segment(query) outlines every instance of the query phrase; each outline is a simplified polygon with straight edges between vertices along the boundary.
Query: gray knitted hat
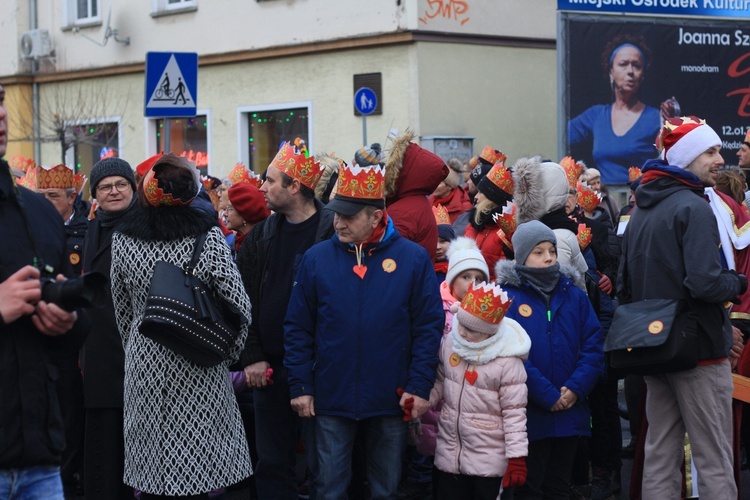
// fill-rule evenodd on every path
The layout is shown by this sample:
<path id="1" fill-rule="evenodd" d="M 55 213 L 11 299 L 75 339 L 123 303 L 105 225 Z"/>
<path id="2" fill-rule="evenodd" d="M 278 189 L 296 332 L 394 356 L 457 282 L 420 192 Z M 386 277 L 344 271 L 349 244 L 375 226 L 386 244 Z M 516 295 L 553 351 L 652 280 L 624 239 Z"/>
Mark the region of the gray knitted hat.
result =
<path id="1" fill-rule="evenodd" d="M 512 241 L 516 264 L 524 265 L 528 256 L 535 246 L 542 242 L 548 241 L 552 243 L 556 246 L 556 237 L 553 231 L 549 227 L 537 220 L 534 220 L 518 225 L 512 237 Z"/>
<path id="2" fill-rule="evenodd" d="M 132 168 L 128 162 L 120 158 L 114 157 L 110 157 L 99 161 L 93 167 L 90 176 L 91 197 L 96 197 L 96 188 L 100 181 L 105 178 L 111 176 L 120 176 L 126 179 L 131 185 L 134 192 L 136 189 L 136 184 Z"/>
<path id="3" fill-rule="evenodd" d="M 369 146 L 365 146 L 356 151 L 354 157 L 356 164 L 362 167 L 373 165 L 377 165 L 382 162 L 381 147 L 380 143 L 374 143 Z"/>

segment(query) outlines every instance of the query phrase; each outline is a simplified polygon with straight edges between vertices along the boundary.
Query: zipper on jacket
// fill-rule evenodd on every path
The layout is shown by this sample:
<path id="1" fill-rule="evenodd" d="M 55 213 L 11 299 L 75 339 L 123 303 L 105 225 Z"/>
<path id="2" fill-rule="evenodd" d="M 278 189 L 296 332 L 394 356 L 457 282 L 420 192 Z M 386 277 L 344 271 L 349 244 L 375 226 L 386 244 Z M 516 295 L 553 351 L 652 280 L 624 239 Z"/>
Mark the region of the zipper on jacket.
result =
<path id="1" fill-rule="evenodd" d="M 462 474 L 461 469 L 461 463 L 462 445 L 460 427 L 461 417 L 462 399 L 466 382 L 466 377 L 463 375 L 462 380 L 461 389 L 457 406 L 456 431 L 458 450 L 456 457 L 458 474 Z M 465 374 L 470 365 L 468 361 L 466 361 L 466 368 L 464 371 Z"/>

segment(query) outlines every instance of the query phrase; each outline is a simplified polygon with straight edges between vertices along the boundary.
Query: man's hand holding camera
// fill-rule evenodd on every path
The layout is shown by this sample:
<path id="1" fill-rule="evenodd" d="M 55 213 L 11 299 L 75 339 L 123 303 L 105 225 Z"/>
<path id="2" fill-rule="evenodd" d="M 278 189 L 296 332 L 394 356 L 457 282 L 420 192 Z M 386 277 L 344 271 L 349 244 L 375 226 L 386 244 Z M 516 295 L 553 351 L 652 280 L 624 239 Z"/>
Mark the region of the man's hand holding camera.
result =
<path id="1" fill-rule="evenodd" d="M 68 312 L 55 305 L 41 300 L 42 295 L 40 277 L 40 271 L 32 266 L 28 265 L 17 271 L 6 280 L 0 284 L 0 315 L 4 323 L 11 323 L 25 315 L 32 315 L 32 321 L 37 329 L 45 335 L 54 336 L 60 335 L 69 331 L 77 319 L 77 312 Z M 63 281 L 66 279 L 61 275 L 57 275 L 57 281 Z"/>

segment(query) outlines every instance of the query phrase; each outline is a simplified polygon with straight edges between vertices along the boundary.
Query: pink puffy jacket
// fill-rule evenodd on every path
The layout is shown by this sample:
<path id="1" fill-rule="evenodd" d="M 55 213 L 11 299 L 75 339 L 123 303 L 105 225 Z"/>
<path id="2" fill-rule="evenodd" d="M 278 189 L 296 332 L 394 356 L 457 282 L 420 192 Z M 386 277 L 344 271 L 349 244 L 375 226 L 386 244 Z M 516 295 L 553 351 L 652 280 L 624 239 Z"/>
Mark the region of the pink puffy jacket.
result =
<path id="1" fill-rule="evenodd" d="M 517 352 L 518 346 L 513 346 L 500 355 L 485 364 L 476 365 L 477 378 L 472 386 L 464 376 L 471 363 L 453 356 L 452 333 L 444 338 L 441 348 L 437 379 L 430 395 L 430 403 L 444 402 L 441 410 L 434 465 L 440 470 L 449 473 L 485 477 L 499 477 L 505 474 L 509 458 L 527 457 L 528 445 L 526 429 L 526 407 L 527 399 L 526 374 L 523 358 L 528 352 L 528 337 L 518 323 L 513 322 L 526 338 L 525 353 Z M 506 318 L 503 323 L 513 321 Z"/>

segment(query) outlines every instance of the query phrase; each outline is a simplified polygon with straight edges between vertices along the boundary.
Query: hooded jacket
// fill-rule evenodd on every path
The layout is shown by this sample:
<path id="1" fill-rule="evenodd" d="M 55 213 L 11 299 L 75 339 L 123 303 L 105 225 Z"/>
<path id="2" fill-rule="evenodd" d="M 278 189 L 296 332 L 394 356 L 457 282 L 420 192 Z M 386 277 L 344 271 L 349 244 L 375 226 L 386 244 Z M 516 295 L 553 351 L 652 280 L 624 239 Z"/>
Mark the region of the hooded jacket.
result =
<path id="1" fill-rule="evenodd" d="M 437 226 L 428 197 L 448 174 L 449 170 L 444 161 L 433 153 L 411 142 L 415 136 L 413 132 L 407 131 L 396 139 L 389 153 L 389 159 L 386 165 L 385 182 L 386 204 L 388 212 L 401 236 L 422 246 L 427 251 L 431 261 L 435 259 L 438 237 Z"/>
<path id="2" fill-rule="evenodd" d="M 632 214 L 624 235 L 618 282 L 618 293 L 622 303 L 650 299 L 692 299 L 691 306 L 700 311 L 698 332 L 699 360 L 719 359 L 727 356 L 731 342 L 731 326 L 722 304 L 737 297 L 740 289 L 739 278 L 721 266 L 719 254 L 719 236 L 717 224 L 702 187 L 693 188 L 672 177 L 660 177 L 640 184 L 636 192 L 636 208 Z M 661 170 L 669 168 L 664 160 L 650 160 L 644 164 L 644 175 L 650 169 Z"/>
<path id="3" fill-rule="evenodd" d="M 526 408 L 527 399 L 526 374 L 523 361 L 529 353 L 530 340 L 523 328 L 516 321 L 507 318 L 503 319 L 496 334 L 480 343 L 470 346 L 480 352 L 477 363 L 466 361 L 461 355 L 467 343 L 461 342 L 457 330 L 458 319 L 454 316 L 452 332 L 442 340 L 437 379 L 430 395 L 431 405 L 444 400 L 440 413 L 435 465 L 440 470 L 448 473 L 484 477 L 499 477 L 505 474 L 509 458 L 525 457 L 528 453 L 528 442 L 526 428 Z M 466 380 L 465 372 L 476 371 L 476 378 L 473 385 Z"/>
<path id="4" fill-rule="evenodd" d="M 505 317 L 515 319 L 525 329 L 531 339 L 531 348 L 526 365 L 528 393 L 527 422 L 529 441 L 558 437 L 577 436 L 590 436 L 590 413 L 587 397 L 603 372 L 603 339 L 599 322 L 587 296 L 581 289 L 582 275 L 567 266 L 561 266 L 561 278 L 548 304 L 546 298 L 532 286 L 521 280 L 516 271 L 516 263 L 509 261 L 499 261 L 496 267 L 497 282 L 513 301 Z M 549 410 L 561 396 L 560 389 L 564 386 L 573 391 L 579 399 L 571 409 L 554 412 Z"/>
<path id="5" fill-rule="evenodd" d="M 284 329 L 285 351 L 284 363 L 288 370 L 291 398 L 313 395 L 316 414 L 338 416 L 354 419 L 403 414 L 399 404 L 398 387 L 427 400 L 434 381 L 443 322 L 442 304 L 432 264 L 424 251 L 418 246 L 399 235 L 390 221 L 381 241 L 365 245 L 361 264 L 367 267 L 363 279 L 352 271 L 358 260 L 352 246 L 340 242 L 337 235 L 310 248 L 303 256 L 289 302 Z"/>

